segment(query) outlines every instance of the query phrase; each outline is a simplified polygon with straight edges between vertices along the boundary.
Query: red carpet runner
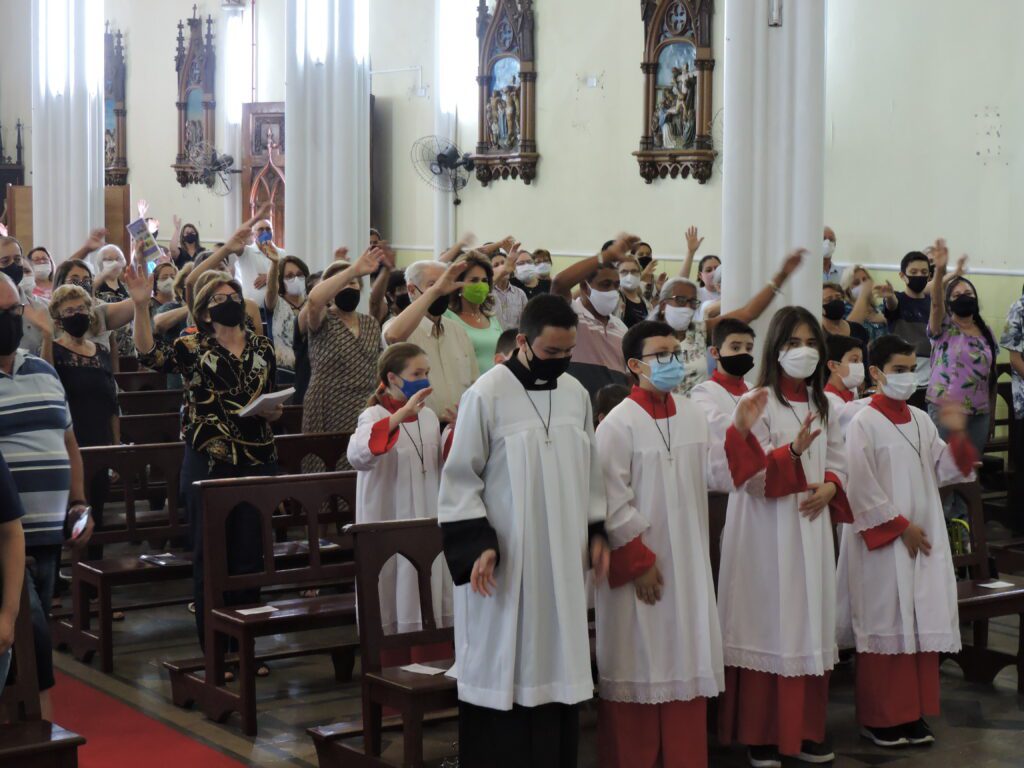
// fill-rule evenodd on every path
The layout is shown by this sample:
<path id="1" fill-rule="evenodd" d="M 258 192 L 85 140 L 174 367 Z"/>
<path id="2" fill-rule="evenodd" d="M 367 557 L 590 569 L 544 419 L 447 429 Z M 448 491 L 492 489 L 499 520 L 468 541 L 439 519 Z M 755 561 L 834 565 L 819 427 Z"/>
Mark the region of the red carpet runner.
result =
<path id="1" fill-rule="evenodd" d="M 87 744 L 79 750 L 79 768 L 136 768 L 143 765 L 149 768 L 234 768 L 244 765 L 200 743 L 104 693 L 67 675 L 58 672 L 56 686 L 51 693 L 56 723 L 86 738 Z"/>

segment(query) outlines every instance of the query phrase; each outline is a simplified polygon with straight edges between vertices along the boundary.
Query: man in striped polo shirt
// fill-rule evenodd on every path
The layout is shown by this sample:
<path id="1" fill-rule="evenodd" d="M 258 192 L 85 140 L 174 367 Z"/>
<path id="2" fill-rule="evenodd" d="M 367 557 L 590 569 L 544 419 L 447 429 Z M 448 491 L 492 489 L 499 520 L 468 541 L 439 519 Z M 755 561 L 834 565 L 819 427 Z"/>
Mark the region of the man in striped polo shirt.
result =
<path id="1" fill-rule="evenodd" d="M 22 339 L 24 306 L 16 286 L 6 274 L 0 274 L 0 452 L 10 469 L 22 504 L 26 554 L 34 559 L 34 564 L 25 570 L 29 589 L 43 719 L 52 719 L 48 691 L 54 684 L 51 642 L 48 617 L 62 544 L 65 540 L 65 522 L 72 523 L 85 511 L 81 457 L 74 436 L 63 387 L 55 371 L 48 363 L 18 347 Z M 92 534 L 92 520 L 75 542 L 76 547 L 84 545 Z"/>

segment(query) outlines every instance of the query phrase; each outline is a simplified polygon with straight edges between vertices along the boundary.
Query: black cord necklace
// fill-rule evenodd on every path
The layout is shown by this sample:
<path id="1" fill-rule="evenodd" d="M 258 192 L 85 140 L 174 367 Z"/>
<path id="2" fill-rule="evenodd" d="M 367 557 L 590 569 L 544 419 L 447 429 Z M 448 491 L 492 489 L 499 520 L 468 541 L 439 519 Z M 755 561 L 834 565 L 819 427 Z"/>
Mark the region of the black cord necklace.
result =
<path id="1" fill-rule="evenodd" d="M 425 450 L 423 444 L 422 432 L 418 416 L 416 421 L 419 437 L 419 444 L 418 446 L 403 422 L 401 425 L 402 429 L 408 437 L 413 446 L 421 465 L 422 474 L 426 475 L 425 460 Z"/>
<path id="2" fill-rule="evenodd" d="M 541 415 L 539 410 L 529 394 L 529 391 L 524 389 L 527 398 L 534 410 L 544 429 L 546 438 L 546 444 L 551 446 L 550 427 L 552 412 L 552 399 L 551 390 L 548 390 L 548 396 L 549 404 L 547 420 L 546 422 Z"/>
<path id="3" fill-rule="evenodd" d="M 885 419 L 911 447 L 917 455 L 922 468 L 924 467 L 922 452 L 920 426 L 911 411 L 910 416 L 915 427 L 917 438 L 917 445 L 912 441 L 903 432 L 897 424 L 887 417 Z"/>

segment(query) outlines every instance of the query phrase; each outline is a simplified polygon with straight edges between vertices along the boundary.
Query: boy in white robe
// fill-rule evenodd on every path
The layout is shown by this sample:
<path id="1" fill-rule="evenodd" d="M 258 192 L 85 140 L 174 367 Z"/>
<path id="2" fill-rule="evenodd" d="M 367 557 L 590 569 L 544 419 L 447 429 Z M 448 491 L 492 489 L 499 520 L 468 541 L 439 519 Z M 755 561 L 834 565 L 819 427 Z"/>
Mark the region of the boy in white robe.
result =
<path id="1" fill-rule="evenodd" d="M 857 412 L 866 405 L 866 400 L 857 400 L 858 389 L 863 385 L 865 377 L 864 358 L 864 350 L 859 340 L 853 337 L 837 335 L 830 335 L 827 339 L 827 370 L 828 380 L 824 389 L 829 400 L 831 410 L 838 415 L 840 426 L 845 434 L 848 425 Z"/>
<path id="2" fill-rule="evenodd" d="M 863 736 L 881 746 L 894 747 L 935 741 L 923 717 L 939 713 L 939 653 L 955 653 L 961 649 L 955 576 L 939 492 L 940 485 L 971 480 L 977 453 L 964 432 L 967 417 L 957 405 L 944 406 L 940 418 L 951 437 L 944 443 L 928 414 L 905 403 L 915 392 L 916 346 L 891 335 L 879 338 L 871 345 L 872 375 L 882 389 L 852 421 L 847 437 L 849 460 L 849 499 L 854 519 L 851 535 L 844 536 L 840 554 L 844 575 L 838 586 L 840 606 L 849 606 L 847 619 L 840 610 L 838 633 L 841 642 L 856 643 L 856 709 Z"/>
<path id="3" fill-rule="evenodd" d="M 723 440 L 725 432 L 732 423 L 733 414 L 738 401 L 749 390 L 744 378 L 754 367 L 753 351 L 755 340 L 754 330 L 746 323 L 734 318 L 725 318 L 715 327 L 709 352 L 715 362 L 715 369 L 710 379 L 699 384 L 692 389 L 689 396 L 706 414 L 715 439 Z"/>
<path id="4" fill-rule="evenodd" d="M 387 347 L 378 361 L 379 388 L 359 418 L 357 427 L 348 444 L 347 455 L 350 463 L 357 472 L 357 523 L 416 518 L 436 518 L 441 459 L 440 430 L 437 416 L 425 403 L 430 394 L 429 361 L 421 348 L 407 342 Z M 386 634 L 409 632 L 422 628 L 417 572 L 404 558 L 394 557 L 382 568 L 379 579 L 382 628 Z M 443 562 L 439 559 L 432 569 L 431 588 L 437 626 L 451 626 L 453 622 L 452 583 Z M 381 651 L 382 666 L 391 667 L 452 657 L 453 647 L 446 643 L 409 649 L 386 649 Z"/>
<path id="5" fill-rule="evenodd" d="M 522 312 L 516 356 L 484 374 L 462 397 L 451 450 L 443 469 L 438 509 L 446 558 L 455 583 L 456 672 L 460 704 L 459 743 L 461 764 L 475 767 L 576 766 L 578 735 L 578 703 L 593 696 L 584 575 L 590 562 L 599 581 L 606 574 L 609 552 L 604 532 L 606 505 L 603 478 L 595 444 L 590 396 L 578 381 L 565 373 L 575 345 L 578 317 L 566 301 L 553 294 L 536 295 Z"/>
<path id="6" fill-rule="evenodd" d="M 680 342 L 666 323 L 644 321 L 632 326 L 623 339 L 623 356 L 636 384 L 628 398 L 610 412 L 596 431 L 602 464 L 609 506 L 606 528 L 612 550 L 608 584 L 598 586 L 596 605 L 597 650 L 600 699 L 598 729 L 600 764 L 608 768 L 652 768 L 656 766 L 707 767 L 706 701 L 723 691 L 722 647 L 708 547 L 707 487 L 728 492 L 766 467 L 764 451 L 748 431 L 763 410 L 768 392 L 763 390 L 740 399 L 734 421 L 723 441 L 710 439 L 706 415 L 688 399 L 672 394 L 684 375 Z"/>

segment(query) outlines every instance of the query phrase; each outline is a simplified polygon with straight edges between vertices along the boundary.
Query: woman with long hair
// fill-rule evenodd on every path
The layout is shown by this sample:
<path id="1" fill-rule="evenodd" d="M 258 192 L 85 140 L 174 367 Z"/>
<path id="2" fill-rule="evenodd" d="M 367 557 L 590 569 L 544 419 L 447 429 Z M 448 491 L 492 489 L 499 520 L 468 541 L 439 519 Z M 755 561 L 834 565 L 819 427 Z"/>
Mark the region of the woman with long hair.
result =
<path id="1" fill-rule="evenodd" d="M 444 317 L 460 322 L 473 346 L 481 374 L 493 367 L 494 351 L 502 330 L 495 311 L 495 300 L 493 295 L 494 279 L 494 270 L 488 258 L 476 252 L 471 252 L 458 259 L 468 265 L 462 276 L 463 288 L 451 295 L 448 310 Z"/>
<path id="2" fill-rule="evenodd" d="M 28 262 L 34 276 L 34 282 L 33 295 L 45 300 L 49 300 L 53 290 L 53 280 L 56 269 L 54 262 L 47 249 L 43 247 L 35 247 L 28 253 Z"/>
<path id="3" fill-rule="evenodd" d="M 304 261 L 295 256 L 283 256 L 272 246 L 265 251 L 270 263 L 264 304 L 270 320 L 278 364 L 278 384 L 289 385 L 294 383 L 296 366 L 295 341 L 299 315 L 306 301 L 306 282 L 310 272 Z"/>
<path id="4" fill-rule="evenodd" d="M 862 265 L 854 264 L 845 268 L 840 279 L 840 285 L 844 292 L 845 306 L 845 319 L 850 323 L 860 323 L 864 328 L 870 342 L 889 333 L 887 320 L 877 300 L 892 294 L 892 285 L 876 286 L 869 272 Z"/>
<path id="5" fill-rule="evenodd" d="M 204 251 L 196 225 L 189 223 L 182 225 L 180 219 L 175 215 L 174 220 L 175 227 L 168 245 L 168 251 L 176 266 L 180 269 L 187 263 L 196 261 L 197 257 Z"/>

